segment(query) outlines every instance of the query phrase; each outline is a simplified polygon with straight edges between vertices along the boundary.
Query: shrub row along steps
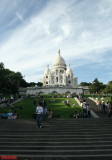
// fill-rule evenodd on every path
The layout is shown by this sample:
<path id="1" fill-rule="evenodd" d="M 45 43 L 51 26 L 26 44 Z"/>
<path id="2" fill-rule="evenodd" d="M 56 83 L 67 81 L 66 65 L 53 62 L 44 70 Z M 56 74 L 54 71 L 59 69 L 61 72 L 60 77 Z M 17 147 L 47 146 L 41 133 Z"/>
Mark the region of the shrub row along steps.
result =
<path id="1" fill-rule="evenodd" d="M 48 121 L 43 124 L 43 128 L 40 129 L 36 128 L 36 122 L 33 120 L 27 119 L 23 120 L 19 119 L 13 120 L 0 120 L 0 156 L 7 155 L 16 155 L 18 160 L 22 160 L 26 157 L 30 160 L 86 160 L 97 160 L 101 159 L 103 160 L 108 159 L 112 159 L 112 119 L 110 118 L 102 118 L 96 119 L 90 118 L 92 119 L 86 118 L 84 119 L 82 118 L 78 119 L 53 119 Z"/>

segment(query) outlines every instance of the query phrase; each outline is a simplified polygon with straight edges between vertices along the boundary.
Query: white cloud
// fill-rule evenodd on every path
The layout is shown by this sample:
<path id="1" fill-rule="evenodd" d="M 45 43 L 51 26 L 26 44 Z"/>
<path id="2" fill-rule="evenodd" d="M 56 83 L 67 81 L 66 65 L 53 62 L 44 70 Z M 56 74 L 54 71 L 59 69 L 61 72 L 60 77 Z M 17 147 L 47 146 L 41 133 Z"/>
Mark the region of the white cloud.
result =
<path id="1" fill-rule="evenodd" d="M 70 25 L 64 24 L 66 25 L 62 25 L 61 27 L 63 31 L 65 36 L 69 36 L 70 35 L 71 29 Z"/>
<path id="2" fill-rule="evenodd" d="M 21 21 L 23 22 L 23 18 L 22 15 L 21 15 L 17 12 L 16 11 L 16 15 L 20 20 Z"/>
<path id="3" fill-rule="evenodd" d="M 112 27 L 111 29 L 112 23 L 111 19 L 112 17 L 112 5 L 110 0 L 101 0 L 94 3 L 94 1 L 78 1 L 70 0 L 72 1 L 65 0 L 59 1 L 61 0 L 55 0 L 53 1 L 48 1 L 46 7 L 38 13 L 36 13 L 32 16 L 28 18 L 23 20 L 23 17 L 19 9 L 15 12 L 14 7 L 18 5 L 18 0 L 11 10 L 11 7 L 7 13 L 13 9 L 16 16 L 20 21 L 24 22 L 13 30 L 5 42 L 1 43 L 0 49 L 1 61 L 3 61 L 6 67 L 14 70 L 18 70 L 29 76 L 25 78 L 29 81 L 40 79 L 39 75 L 42 75 L 38 72 L 44 70 L 45 65 L 50 64 L 51 66 L 52 61 L 55 57 L 60 47 L 62 57 L 68 62 L 74 62 L 72 66 L 76 65 L 77 66 L 84 66 L 85 64 L 97 62 L 98 64 L 104 62 L 105 58 L 105 52 L 106 54 L 108 50 L 112 50 L 112 44 L 111 46 L 112 38 Z M 29 73 L 30 67 L 36 71 L 37 75 L 33 76 Z M 14 18 L 9 25 L 10 27 L 13 23 Z M 106 57 L 108 60 L 108 55 Z"/>

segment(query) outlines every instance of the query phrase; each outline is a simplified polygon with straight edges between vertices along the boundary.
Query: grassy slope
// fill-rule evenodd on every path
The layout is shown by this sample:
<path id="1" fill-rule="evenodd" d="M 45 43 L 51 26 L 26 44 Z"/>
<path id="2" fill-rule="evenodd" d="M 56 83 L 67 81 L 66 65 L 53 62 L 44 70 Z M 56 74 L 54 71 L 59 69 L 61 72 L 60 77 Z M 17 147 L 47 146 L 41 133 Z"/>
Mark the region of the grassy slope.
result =
<path id="1" fill-rule="evenodd" d="M 12 111 L 12 112 L 16 111 L 20 119 L 21 118 L 32 118 L 33 113 L 34 115 L 35 109 L 33 106 L 33 102 L 32 104 L 33 100 L 32 98 L 26 98 L 21 101 L 13 105 L 14 107 L 14 109 L 13 109 L 10 107 L 2 108 L 0 109 L 0 113 L 8 112 Z M 22 109 L 18 109 L 18 107 L 22 107 Z"/>
<path id="2" fill-rule="evenodd" d="M 20 110 L 16 109 L 17 112 L 19 116 L 19 118 L 32 118 L 32 116 L 35 112 L 35 107 L 33 107 L 33 98 L 26 98 L 14 105 L 15 107 L 19 106 L 22 107 L 22 110 Z"/>
<path id="3" fill-rule="evenodd" d="M 81 109 L 77 104 L 73 98 L 69 98 L 70 102 L 70 107 L 65 105 L 65 104 L 61 102 L 67 100 L 67 98 L 55 98 L 55 102 L 54 103 L 50 103 L 50 98 L 45 98 L 45 99 L 47 103 L 48 109 L 51 109 L 53 112 L 54 116 L 64 118 L 68 118 L 73 116 L 73 114 L 77 111 L 75 110 L 80 111 L 81 111 Z M 75 102 L 76 106 L 74 107 L 72 106 Z"/>
<path id="4" fill-rule="evenodd" d="M 67 98 L 59 97 L 61 98 L 53 98 L 55 99 L 55 103 L 50 103 L 50 102 L 52 95 L 45 95 L 44 98 L 45 99 L 47 103 L 48 109 L 51 109 L 53 112 L 54 117 L 67 118 L 72 117 L 73 115 L 76 111 L 80 112 L 81 110 L 81 109 L 77 104 L 73 98 L 69 98 L 70 102 L 70 106 L 72 107 L 68 107 L 64 104 L 61 102 L 67 100 Z M 19 118 L 32 118 L 32 117 L 35 112 L 36 107 L 33 106 L 33 98 L 27 97 L 29 98 L 26 98 L 19 102 L 14 105 L 15 109 L 12 109 L 8 107 L 6 108 L 0 108 L 0 113 L 2 113 L 16 110 L 16 111 L 19 116 Z M 109 100 L 110 102 L 110 97 L 105 97 L 105 101 Z M 75 103 L 77 105 L 74 107 L 71 106 Z M 19 110 L 17 107 L 21 107 L 23 108 Z M 37 97 L 36 99 L 37 103 L 39 100 Z"/>
<path id="5" fill-rule="evenodd" d="M 48 97 L 43 98 L 45 99 L 47 103 L 48 109 L 51 109 L 53 112 L 54 117 L 67 118 L 74 116 L 72 115 L 77 111 L 75 110 L 80 111 L 81 111 L 81 108 L 78 106 L 73 98 L 69 98 L 70 102 L 70 106 L 72 107 L 68 107 L 64 104 L 61 102 L 67 100 L 67 98 L 55 98 L 55 103 L 50 103 L 51 97 L 48 96 Z M 35 112 L 36 107 L 33 106 L 33 98 L 27 97 L 29 98 L 26 98 L 19 102 L 14 105 L 15 109 L 12 109 L 8 107 L 6 108 L 0 109 L 1 114 L 2 113 L 11 111 L 13 112 L 15 110 L 19 116 L 19 118 L 32 118 L 32 117 Z M 71 106 L 75 103 L 77 105 L 74 107 Z M 36 99 L 37 103 L 39 100 L 37 97 Z M 18 109 L 18 107 L 22 107 L 22 109 Z"/>

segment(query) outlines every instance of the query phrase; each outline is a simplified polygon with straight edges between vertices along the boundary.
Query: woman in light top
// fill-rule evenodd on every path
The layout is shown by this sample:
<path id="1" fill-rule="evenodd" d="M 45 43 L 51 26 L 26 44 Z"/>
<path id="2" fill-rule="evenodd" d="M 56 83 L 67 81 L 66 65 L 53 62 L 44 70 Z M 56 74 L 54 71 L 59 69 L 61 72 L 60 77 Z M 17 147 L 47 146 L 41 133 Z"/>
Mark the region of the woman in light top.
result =
<path id="1" fill-rule="evenodd" d="M 36 113 L 37 121 L 37 128 L 42 128 L 42 124 L 41 126 L 42 121 L 43 111 L 42 103 L 40 101 L 39 104 L 36 109 Z"/>

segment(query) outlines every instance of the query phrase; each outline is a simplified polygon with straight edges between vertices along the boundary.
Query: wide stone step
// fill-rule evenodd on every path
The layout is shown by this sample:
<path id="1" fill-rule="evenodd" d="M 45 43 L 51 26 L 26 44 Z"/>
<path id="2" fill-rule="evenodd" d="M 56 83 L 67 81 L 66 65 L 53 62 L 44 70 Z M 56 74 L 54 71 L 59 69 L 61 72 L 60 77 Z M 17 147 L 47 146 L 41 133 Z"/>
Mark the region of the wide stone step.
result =
<path id="1" fill-rule="evenodd" d="M 67 131 L 72 131 L 73 129 L 73 131 L 88 130 L 107 130 L 111 129 L 112 131 L 112 125 L 110 124 L 111 125 L 103 126 L 98 125 L 100 126 L 83 126 L 81 127 L 82 126 L 78 127 L 73 126 L 75 127 L 71 126 L 61 126 L 63 127 L 60 126 L 56 127 L 52 127 L 52 129 L 48 127 L 46 127 L 42 126 L 44 127 L 40 129 L 35 126 L 36 127 L 30 128 L 26 128 L 24 127 L 22 128 L 23 127 L 16 129 L 16 132 L 21 132 L 19 131 L 24 132 L 22 131 L 27 132 L 27 131 L 32 132 L 37 131 L 38 133 L 41 129 L 41 131 L 51 132 L 49 131 L 64 131 L 62 130 Z M 8 129 L 7 127 L 5 128 L 0 127 L 0 131 L 3 132 L 5 131 L 10 132 L 15 132 L 15 130 L 13 127 L 12 129 L 10 128 Z"/>
<path id="2" fill-rule="evenodd" d="M 99 138 L 97 137 L 101 138 L 102 137 L 103 138 L 104 137 L 108 138 L 106 137 L 111 138 L 112 136 L 111 132 L 110 134 L 107 133 L 103 134 L 105 133 L 99 134 L 100 133 L 94 134 L 87 134 L 89 133 L 81 135 L 77 134 L 66 134 L 68 133 L 65 134 L 61 135 L 63 134 L 59 135 L 61 134 L 57 135 L 52 134 L 48 135 L 40 135 L 42 134 L 38 135 L 0 135 L 0 138 L 6 138 L 4 139 L 10 138 L 14 138 L 12 139 L 19 138 L 28 138 L 29 139 L 33 137 L 34 138 L 40 138 L 38 139 L 43 138 L 45 139 L 46 137 L 46 139 L 51 138 L 78 138 L 76 137 L 81 138 L 88 138 L 86 137 L 91 138 L 95 138 L 93 137 L 97 138 L 95 137 Z"/>
<path id="3" fill-rule="evenodd" d="M 58 145 L 52 146 L 47 144 L 47 145 L 40 146 L 38 145 L 32 146 L 31 143 L 28 147 L 28 145 L 24 146 L 22 145 L 18 146 L 17 144 L 13 145 L 14 144 L 10 145 L 6 145 L 6 146 L 4 145 L 0 146 L 0 150 L 77 150 L 81 149 L 79 150 L 87 149 L 85 150 L 104 149 L 112 149 L 112 145 L 81 145 L 77 146 L 79 145 L 73 145 L 75 146 L 71 145 L 65 146 L 63 144 L 62 146 Z"/>
<path id="4" fill-rule="evenodd" d="M 90 154 L 86 155 L 22 155 L 22 154 L 18 156 L 18 160 L 24 160 L 24 157 L 30 158 L 30 160 L 105 160 L 106 159 L 111 160 L 112 154 L 104 154 L 94 155 L 96 154 L 88 155 Z"/>
<path id="5" fill-rule="evenodd" d="M 107 118 L 103 119 L 102 117 L 99 121 L 98 117 L 97 119 L 81 118 L 82 119 L 78 118 L 73 119 L 71 121 L 69 120 L 70 121 L 66 120 L 65 121 L 57 120 L 55 123 L 52 119 L 52 122 L 48 123 L 43 123 L 43 125 L 47 126 L 51 126 L 60 125 L 58 126 L 69 125 L 67 124 L 71 125 L 76 124 L 77 127 L 79 123 L 82 127 L 84 123 L 86 125 L 91 125 L 91 123 L 94 124 L 96 123 L 96 125 L 99 124 L 103 124 L 103 125 L 107 124 L 107 126 L 109 122 L 109 125 L 112 121 L 112 119 L 110 118 L 105 119 Z M 9 123 L 8 119 L 6 124 L 2 124 L 5 122 L 1 120 L 0 123 L 0 125 L 4 127 L 8 127 L 8 123 L 9 125 L 11 124 L 10 128 L 11 127 L 15 126 L 17 127 L 22 126 L 26 126 L 26 127 L 30 126 L 28 127 L 35 126 L 36 124 L 36 122 L 34 122 L 31 124 L 24 124 L 26 123 L 22 124 L 17 122 L 17 124 L 13 122 L 14 120 L 10 122 Z M 20 126 L 17 126 L 18 124 Z"/>
<path id="6" fill-rule="evenodd" d="M 25 149 L 27 150 L 20 150 L 22 149 L 18 150 L 5 150 L 7 149 L 3 150 L 4 149 L 0 150 L 0 155 L 3 154 L 12 154 L 16 155 L 14 154 L 18 155 L 22 154 L 26 154 L 28 155 L 32 153 L 34 155 L 44 155 L 42 154 L 47 155 L 79 155 L 83 154 L 84 155 L 97 154 L 95 155 L 100 154 L 105 154 L 103 153 L 107 154 L 111 154 L 112 153 L 112 149 L 99 149 L 89 150 L 91 149 L 87 150 L 86 149 L 80 150 L 31 150 Z"/>
<path id="7" fill-rule="evenodd" d="M 5 132 L 6 131 L 1 131 L 0 134 L 1 135 L 5 134 L 3 135 L 9 135 L 10 134 L 15 136 L 16 135 L 30 135 L 34 136 L 35 135 L 44 135 L 42 136 L 46 135 L 50 135 L 48 136 L 54 135 L 58 135 L 56 136 L 61 135 L 67 134 L 70 135 L 94 135 L 105 134 L 109 135 L 107 134 L 112 134 L 112 130 L 102 130 L 104 131 L 100 130 L 90 130 L 88 131 L 86 130 L 82 132 L 83 131 L 41 131 L 43 130 L 36 132 L 38 131 L 26 131 L 28 132 L 22 131 L 11 131 L 13 132 L 9 131 Z"/>
<path id="8" fill-rule="evenodd" d="M 66 123 L 64 122 L 69 123 L 73 123 L 71 122 L 78 123 L 83 122 L 88 123 L 88 121 L 90 121 L 94 123 L 96 122 L 96 121 L 100 123 L 101 122 L 103 121 L 101 120 L 105 120 L 105 122 L 110 121 L 112 121 L 112 119 L 105 116 L 106 117 L 96 119 L 92 118 L 71 118 L 61 119 L 63 118 L 59 119 L 54 119 L 54 118 L 49 121 L 46 121 L 42 123 L 45 124 L 49 124 L 47 125 L 52 124 L 50 125 L 55 124 L 56 124 L 60 122 L 62 123 Z M 6 125 L 10 124 L 15 125 L 19 124 L 28 126 L 29 125 L 35 125 L 36 123 L 36 121 L 31 119 L 22 119 L 24 120 L 20 119 L 14 119 L 16 120 L 12 119 L 1 119 L 0 122 L 1 125 Z"/>
<path id="9" fill-rule="evenodd" d="M 0 142 L 21 142 L 19 141 L 24 142 L 51 142 L 49 141 L 54 142 L 61 142 L 59 143 L 64 142 L 77 142 L 81 141 L 85 142 L 83 141 L 90 142 L 92 141 L 93 142 L 97 141 L 95 142 L 106 141 L 112 142 L 112 138 L 106 137 L 100 137 L 96 138 L 98 137 L 91 138 L 93 137 L 89 138 L 88 137 L 82 138 L 48 138 L 50 139 L 42 138 L 34 138 L 32 137 L 31 139 L 27 138 L 9 138 L 11 139 L 7 138 L 0 138 Z"/>
<path id="10" fill-rule="evenodd" d="M 69 126 L 57 127 L 53 127 L 52 130 L 50 128 L 49 131 L 64 131 L 62 130 L 69 131 L 73 131 L 71 130 L 75 131 L 79 130 L 77 131 L 84 130 L 107 130 L 111 129 L 112 131 L 112 126 L 111 125 L 109 126 L 99 126 L 101 127 L 95 126 L 97 127 L 92 127 L 88 126 L 82 127 L 78 128 L 80 127 L 73 127 L 71 126 L 67 127 Z M 21 132 L 26 131 L 24 132 L 30 131 L 28 132 L 34 131 L 38 131 L 41 129 L 37 129 L 35 126 L 34 128 L 31 129 L 33 130 L 31 130 L 27 128 L 22 128 L 24 129 L 20 128 L 16 129 L 16 132 L 19 131 L 17 132 L 23 131 Z M 12 129 L 6 129 L 8 128 L 2 129 L 2 126 L 0 130 L 3 131 L 11 131 L 11 132 L 15 131 L 14 129 L 10 130 Z M 41 130 L 44 131 L 48 131 L 48 127 L 47 129 L 43 127 Z"/>
<path id="11" fill-rule="evenodd" d="M 25 146 L 27 145 L 28 146 L 32 145 L 33 146 L 37 146 L 38 145 L 42 146 L 45 145 L 43 146 L 49 145 L 53 146 L 57 145 L 62 146 L 67 146 L 65 145 L 69 146 L 73 145 L 71 146 L 75 146 L 78 145 L 76 146 L 85 145 L 112 145 L 112 141 L 108 141 L 104 140 L 106 141 L 99 141 L 101 142 L 97 141 L 82 141 L 72 142 L 74 141 L 70 142 L 61 142 L 63 141 L 59 142 L 54 142 L 56 141 L 52 142 L 51 141 L 47 142 L 22 142 L 24 141 L 20 142 L 21 141 L 17 142 L 9 142 L 11 141 L 4 142 L 0 142 L 0 146 L 9 145 L 11 145 L 16 146 L 14 145 L 22 146 L 20 145 Z"/>

